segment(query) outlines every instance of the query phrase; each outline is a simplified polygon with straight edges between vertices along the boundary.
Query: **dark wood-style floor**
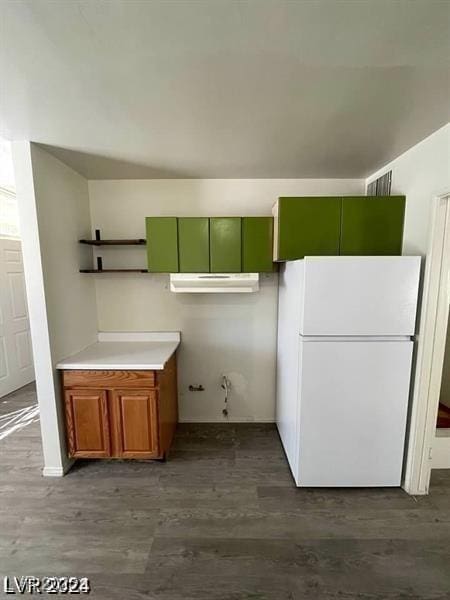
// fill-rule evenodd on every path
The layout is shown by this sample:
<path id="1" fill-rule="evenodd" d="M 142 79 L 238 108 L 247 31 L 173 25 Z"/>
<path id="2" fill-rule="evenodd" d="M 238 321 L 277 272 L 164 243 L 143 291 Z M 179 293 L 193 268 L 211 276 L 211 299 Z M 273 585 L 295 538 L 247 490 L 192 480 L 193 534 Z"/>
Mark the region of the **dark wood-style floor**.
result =
<path id="1" fill-rule="evenodd" d="M 450 599 L 450 471 L 435 471 L 430 496 L 413 498 L 398 489 L 309 490 L 295 488 L 274 425 L 180 425 L 172 454 L 168 463 L 81 461 L 65 478 L 42 478 L 39 427 L 36 423 L 0 441 L 0 575 L 73 575 L 90 577 L 94 600 L 251 600 Z M 0 412 L 34 401 L 34 388 L 28 387 L 0 402 Z"/>
<path id="2" fill-rule="evenodd" d="M 439 403 L 438 415 L 437 420 L 437 425 L 436 423 L 437 428 L 450 428 L 450 408 L 445 405 L 441 403 Z"/>

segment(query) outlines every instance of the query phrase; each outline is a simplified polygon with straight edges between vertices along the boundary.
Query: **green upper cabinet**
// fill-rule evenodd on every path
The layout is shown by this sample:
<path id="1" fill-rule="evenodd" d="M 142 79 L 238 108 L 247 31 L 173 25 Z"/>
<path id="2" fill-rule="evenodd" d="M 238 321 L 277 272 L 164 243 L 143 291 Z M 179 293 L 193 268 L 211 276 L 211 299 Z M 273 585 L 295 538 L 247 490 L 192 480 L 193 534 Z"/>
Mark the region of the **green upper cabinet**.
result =
<path id="1" fill-rule="evenodd" d="M 195 217 L 188 217 L 184 218 L 178 218 L 178 242 L 179 264 L 179 271 L 186 273 L 198 273 L 209 272 L 209 218 Z"/>
<path id="2" fill-rule="evenodd" d="M 210 269 L 211 273 L 241 272 L 241 217 L 214 217 L 210 219 Z"/>
<path id="3" fill-rule="evenodd" d="M 405 196 L 362 196 L 360 197 L 344 197 L 342 201 L 343 206 L 340 254 L 347 255 L 401 255 L 402 250 L 403 230 L 405 207 Z"/>
<path id="4" fill-rule="evenodd" d="M 279 261 L 299 259 L 305 256 L 322 255 L 339 255 L 339 249 L 341 218 L 341 207 L 342 199 L 338 197 L 280 197 L 273 209 L 275 234 L 274 253 L 274 259 Z"/>
<path id="5" fill-rule="evenodd" d="M 255 273 L 262 272 L 269 272 L 273 271 L 273 218 L 269 217 L 242 217 L 242 271 Z"/>
<path id="6" fill-rule="evenodd" d="M 148 263 L 148 270 L 151 272 L 158 272 L 167 273 L 178 272 L 179 268 L 178 261 L 178 244 L 177 221 L 177 217 L 146 217 L 146 224 L 147 249 Z"/>
<path id="7" fill-rule="evenodd" d="M 274 220 L 270 217 L 150 217 L 146 219 L 148 263 L 148 271 L 165 273 L 178 272 L 206 273 L 267 272 L 273 271 L 273 261 L 293 260 L 316 255 L 401 255 L 402 248 L 405 202 L 405 196 L 388 196 L 382 197 L 360 196 L 356 197 L 280 197 L 274 207 Z"/>

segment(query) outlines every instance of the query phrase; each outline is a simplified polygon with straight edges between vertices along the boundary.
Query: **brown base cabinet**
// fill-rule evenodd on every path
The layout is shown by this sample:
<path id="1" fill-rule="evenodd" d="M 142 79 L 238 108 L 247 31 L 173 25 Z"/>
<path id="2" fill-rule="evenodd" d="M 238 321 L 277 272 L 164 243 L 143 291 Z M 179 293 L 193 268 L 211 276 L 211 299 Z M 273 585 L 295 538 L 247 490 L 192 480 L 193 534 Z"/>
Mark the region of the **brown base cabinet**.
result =
<path id="1" fill-rule="evenodd" d="M 178 418 L 176 367 L 176 356 L 173 355 L 162 371 L 92 370 L 63 370 L 63 378 L 67 439 L 69 456 L 75 458 L 100 458 L 161 459 L 165 457 L 170 447 L 175 431 Z"/>

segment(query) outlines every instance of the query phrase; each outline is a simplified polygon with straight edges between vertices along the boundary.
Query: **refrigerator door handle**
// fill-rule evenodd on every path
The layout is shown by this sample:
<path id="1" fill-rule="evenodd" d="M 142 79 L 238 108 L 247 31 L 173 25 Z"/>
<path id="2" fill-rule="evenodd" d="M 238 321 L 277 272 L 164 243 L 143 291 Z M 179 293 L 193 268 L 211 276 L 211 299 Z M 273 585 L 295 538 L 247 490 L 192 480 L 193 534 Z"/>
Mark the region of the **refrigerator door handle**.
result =
<path id="1" fill-rule="evenodd" d="M 350 342 L 354 341 L 357 342 L 410 342 L 415 340 L 410 336 L 394 336 L 396 335 L 388 336 L 316 336 L 299 334 L 301 338 L 305 342 L 343 342 L 341 341 Z"/>

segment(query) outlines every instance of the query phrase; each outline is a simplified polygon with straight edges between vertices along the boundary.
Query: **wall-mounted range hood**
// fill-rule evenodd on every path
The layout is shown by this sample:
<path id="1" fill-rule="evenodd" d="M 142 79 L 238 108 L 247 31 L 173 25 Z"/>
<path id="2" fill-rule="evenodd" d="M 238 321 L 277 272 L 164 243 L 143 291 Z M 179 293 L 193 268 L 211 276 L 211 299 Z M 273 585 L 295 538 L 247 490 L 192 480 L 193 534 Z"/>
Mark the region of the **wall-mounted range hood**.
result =
<path id="1" fill-rule="evenodd" d="M 259 291 L 259 273 L 200 273 L 196 274 L 180 273 L 170 274 L 170 291 L 177 293 L 247 293 Z"/>

